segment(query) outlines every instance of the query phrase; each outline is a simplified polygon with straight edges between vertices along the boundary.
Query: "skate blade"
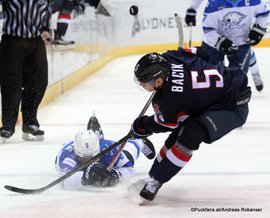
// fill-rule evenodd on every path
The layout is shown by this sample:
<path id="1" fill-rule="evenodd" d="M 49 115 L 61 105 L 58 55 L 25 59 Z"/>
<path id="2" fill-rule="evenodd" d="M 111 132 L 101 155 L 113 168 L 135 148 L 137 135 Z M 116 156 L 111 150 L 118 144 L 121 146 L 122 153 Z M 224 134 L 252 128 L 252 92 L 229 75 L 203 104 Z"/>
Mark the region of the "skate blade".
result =
<path id="1" fill-rule="evenodd" d="M 42 135 L 37 135 L 37 136 L 27 133 L 23 133 L 23 137 L 22 135 L 23 140 L 28 141 L 43 141 L 44 140 L 44 136 Z"/>
<path id="2" fill-rule="evenodd" d="M 54 45 L 53 47 L 53 51 L 57 51 L 55 52 L 60 51 L 58 52 L 62 51 L 66 51 L 73 50 L 75 48 L 75 44 L 68 44 L 66 45 Z"/>

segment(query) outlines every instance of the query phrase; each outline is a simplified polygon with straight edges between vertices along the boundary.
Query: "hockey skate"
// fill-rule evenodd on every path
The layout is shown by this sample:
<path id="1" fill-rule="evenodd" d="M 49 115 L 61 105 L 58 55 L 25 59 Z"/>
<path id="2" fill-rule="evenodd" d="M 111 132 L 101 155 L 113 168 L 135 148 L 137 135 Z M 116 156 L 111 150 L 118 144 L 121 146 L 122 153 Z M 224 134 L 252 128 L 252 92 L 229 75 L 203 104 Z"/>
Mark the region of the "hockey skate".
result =
<path id="1" fill-rule="evenodd" d="M 144 145 L 141 149 L 141 151 L 147 158 L 151 160 L 152 159 L 156 156 L 156 152 L 153 144 L 148 138 L 143 138 L 142 140 L 144 144 Z"/>
<path id="2" fill-rule="evenodd" d="M 23 126 L 22 128 L 23 134 L 22 136 L 23 140 L 28 141 L 42 141 L 44 140 L 44 136 L 45 132 L 42 130 L 40 130 L 38 126 L 34 125 L 29 125 L 27 126 Z"/>
<path id="3" fill-rule="evenodd" d="M 96 14 L 101 14 L 105 16 L 112 16 L 116 13 L 117 9 L 117 6 L 112 2 L 108 0 L 100 0 L 99 4 L 97 6 L 96 10 Z"/>
<path id="4" fill-rule="evenodd" d="M 2 128 L 0 128 L 0 144 L 4 144 L 8 138 L 9 139 L 13 134 L 13 132 L 8 130 L 6 130 Z"/>
<path id="5" fill-rule="evenodd" d="M 103 138 L 103 132 L 100 125 L 94 112 L 93 111 L 93 115 L 90 118 L 87 125 L 87 130 L 93 130 L 93 131 L 98 133 L 99 134 L 99 138 Z"/>
<path id="6" fill-rule="evenodd" d="M 159 189 L 161 188 L 162 184 L 156 180 L 152 178 L 148 178 L 146 181 L 146 183 L 142 190 L 140 192 L 140 196 L 145 199 L 149 201 L 155 200 L 154 199 Z"/>
<path id="7" fill-rule="evenodd" d="M 53 42 L 54 45 L 61 45 L 65 46 L 70 45 L 74 45 L 75 43 L 76 42 L 72 41 L 65 40 L 61 38 L 57 39 L 56 38 Z"/>
<path id="8" fill-rule="evenodd" d="M 132 184 L 128 187 L 128 197 L 134 202 L 139 204 L 140 205 L 144 205 L 148 202 L 154 200 L 155 197 L 162 184 L 152 178 L 146 178 L 144 179 L 138 180 L 138 181 Z"/>
<path id="9" fill-rule="evenodd" d="M 252 75 L 252 79 L 253 77 L 254 84 L 257 90 L 258 91 L 260 91 L 258 92 L 262 91 L 263 87 L 263 83 L 260 75 L 259 72 L 255 72 L 257 73 L 251 73 Z"/>
<path id="10" fill-rule="evenodd" d="M 55 30 L 54 29 L 54 34 L 55 36 L 53 41 L 52 42 L 53 47 L 52 45 L 54 51 L 62 51 L 74 49 L 75 45 L 75 41 L 70 40 L 66 40 Z"/>

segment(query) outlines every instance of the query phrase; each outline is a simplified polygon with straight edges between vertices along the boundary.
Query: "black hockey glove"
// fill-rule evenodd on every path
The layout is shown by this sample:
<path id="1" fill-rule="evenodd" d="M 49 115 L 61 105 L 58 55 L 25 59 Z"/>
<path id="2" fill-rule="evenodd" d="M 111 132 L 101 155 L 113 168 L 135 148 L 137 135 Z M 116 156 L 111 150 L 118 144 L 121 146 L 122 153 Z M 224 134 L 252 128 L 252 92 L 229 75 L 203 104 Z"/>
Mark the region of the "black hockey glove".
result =
<path id="1" fill-rule="evenodd" d="M 220 36 L 216 44 L 217 45 L 215 45 L 218 51 L 222 52 L 227 55 L 233 55 L 238 50 L 238 46 L 234 45 L 232 41 L 228 39 L 224 36 L 221 37 Z"/>
<path id="2" fill-rule="evenodd" d="M 237 106 L 240 106 L 246 104 L 250 101 L 251 95 L 252 94 L 251 89 L 250 87 L 246 87 L 245 90 L 242 91 L 237 98 L 236 103 Z"/>
<path id="3" fill-rule="evenodd" d="M 141 116 L 143 117 L 139 117 L 135 119 L 131 127 L 131 128 L 133 135 L 134 138 L 137 139 L 145 138 L 153 134 L 152 133 L 152 132 L 147 130 L 144 126 L 144 124 L 143 123 L 146 118 L 148 118 L 148 116 Z"/>
<path id="4" fill-rule="evenodd" d="M 186 12 L 185 21 L 185 23 L 189 26 L 196 26 L 196 10 L 195 10 L 192 8 L 188 8 Z"/>
<path id="5" fill-rule="evenodd" d="M 250 31 L 249 35 L 246 42 L 247 42 L 247 44 L 253 45 L 253 46 L 258 44 L 261 40 L 262 39 L 266 32 L 266 28 L 263 28 L 257 24 L 254 24 L 251 30 Z"/>
<path id="6" fill-rule="evenodd" d="M 84 172 L 82 179 L 82 184 L 86 186 L 89 185 L 91 185 L 101 187 L 110 187 L 115 185 L 119 183 L 121 179 L 121 174 L 117 171 L 113 169 L 106 169 L 108 168 L 104 165 L 98 162 L 97 162 L 93 164 L 90 164 L 86 170 Z"/>
<path id="7" fill-rule="evenodd" d="M 209 56 L 208 52 L 203 48 L 201 47 L 197 47 L 196 46 L 197 50 L 196 52 L 197 56 L 206 61 L 208 61 L 209 57 Z"/>

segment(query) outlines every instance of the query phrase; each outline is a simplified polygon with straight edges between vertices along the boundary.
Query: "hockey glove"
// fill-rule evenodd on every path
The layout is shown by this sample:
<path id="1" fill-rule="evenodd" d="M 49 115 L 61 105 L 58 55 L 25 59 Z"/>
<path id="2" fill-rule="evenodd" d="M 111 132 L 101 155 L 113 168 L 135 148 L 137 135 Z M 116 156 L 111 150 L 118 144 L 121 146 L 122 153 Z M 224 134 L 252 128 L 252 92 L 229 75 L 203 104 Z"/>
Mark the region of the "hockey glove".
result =
<path id="1" fill-rule="evenodd" d="M 196 47 L 197 51 L 196 52 L 197 56 L 206 61 L 208 61 L 209 57 L 209 54 L 208 53 L 204 48 L 200 47 Z"/>
<path id="2" fill-rule="evenodd" d="M 147 116 L 144 116 L 136 118 L 131 127 L 131 132 L 132 130 L 133 136 L 136 140 L 137 139 L 145 138 L 153 134 L 152 133 L 152 132 L 147 130 L 144 126 L 143 122 L 145 122 L 143 121 L 149 117 Z"/>
<path id="3" fill-rule="evenodd" d="M 221 37 L 220 36 L 216 44 L 216 47 L 218 51 L 222 52 L 227 55 L 233 55 L 238 50 L 238 46 L 234 45 L 232 41 L 228 39 L 224 36 Z"/>
<path id="4" fill-rule="evenodd" d="M 195 10 L 192 8 L 188 8 L 186 12 L 185 21 L 185 23 L 189 26 L 196 26 L 196 10 Z"/>
<path id="5" fill-rule="evenodd" d="M 250 87 L 246 87 L 244 91 L 241 92 L 237 99 L 236 104 L 238 106 L 240 106 L 246 104 L 250 101 L 251 95 L 252 94 L 251 89 Z"/>
<path id="6" fill-rule="evenodd" d="M 98 162 L 95 163 L 90 165 L 89 165 L 87 169 L 85 171 L 82 178 L 82 184 L 86 186 L 89 185 L 91 185 L 101 187 L 110 187 L 115 185 L 120 182 L 121 178 L 121 174 L 117 171 L 113 169 L 106 169 L 108 168 L 104 165 Z"/>
<path id="7" fill-rule="evenodd" d="M 247 42 L 247 44 L 253 45 L 253 46 L 258 44 L 261 40 L 266 32 L 266 28 L 263 28 L 257 24 L 256 25 L 255 23 L 250 31 L 249 35 L 246 42 Z"/>

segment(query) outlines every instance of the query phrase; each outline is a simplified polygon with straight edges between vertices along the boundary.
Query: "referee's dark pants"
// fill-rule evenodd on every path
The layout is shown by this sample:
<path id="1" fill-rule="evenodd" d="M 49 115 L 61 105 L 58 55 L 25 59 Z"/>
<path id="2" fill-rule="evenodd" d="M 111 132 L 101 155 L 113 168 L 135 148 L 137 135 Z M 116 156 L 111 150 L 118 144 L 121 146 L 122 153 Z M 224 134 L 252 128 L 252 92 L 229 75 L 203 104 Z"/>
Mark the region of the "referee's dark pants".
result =
<path id="1" fill-rule="evenodd" d="M 44 43 L 40 37 L 27 39 L 10 36 L 3 34 L 0 49 L 0 80 L 2 99 L 2 121 L 3 129 L 15 132 L 15 127 L 18 117 L 20 102 L 23 120 L 23 125 L 35 125 L 39 127 L 39 124 L 37 118 L 37 111 L 40 103 L 44 95 L 48 82 L 48 66 L 46 54 L 46 48 Z"/>

